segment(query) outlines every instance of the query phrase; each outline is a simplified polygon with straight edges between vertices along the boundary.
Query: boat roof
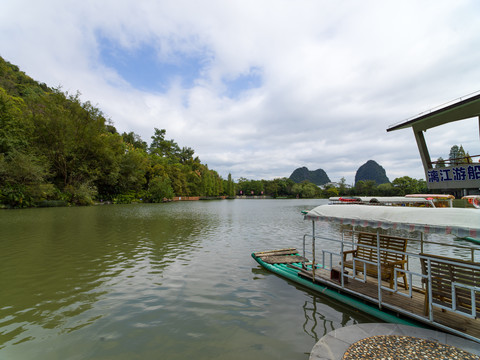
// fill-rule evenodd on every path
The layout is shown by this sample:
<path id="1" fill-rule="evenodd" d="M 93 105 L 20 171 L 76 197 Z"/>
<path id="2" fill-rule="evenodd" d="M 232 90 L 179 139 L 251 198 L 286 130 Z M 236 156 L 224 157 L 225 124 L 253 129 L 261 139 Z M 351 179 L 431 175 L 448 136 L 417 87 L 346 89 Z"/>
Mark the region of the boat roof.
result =
<path id="1" fill-rule="evenodd" d="M 388 229 L 398 229 L 410 231 L 420 231 L 426 233 L 439 233 L 452 234 L 461 237 L 467 236 L 476 237 L 480 237 L 480 212 L 473 209 L 457 208 L 437 208 L 415 207 L 383 206 L 367 206 L 359 204 L 351 204 L 347 206 L 331 205 L 321 205 L 311 210 L 305 214 L 305 218 L 316 221 L 320 220 L 355 226 Z"/>
<path id="2" fill-rule="evenodd" d="M 408 194 L 404 197 L 415 198 L 421 197 L 423 198 L 442 199 L 454 199 L 456 198 L 452 195 L 446 194 Z"/>
<path id="3" fill-rule="evenodd" d="M 382 204 L 387 205 L 385 204 L 420 203 L 424 203 L 426 204 L 431 203 L 425 198 L 420 196 L 416 197 L 369 197 L 359 196 L 357 197 L 330 197 L 329 201 L 335 202 L 346 203 L 358 202 L 365 203 L 378 204 Z"/>

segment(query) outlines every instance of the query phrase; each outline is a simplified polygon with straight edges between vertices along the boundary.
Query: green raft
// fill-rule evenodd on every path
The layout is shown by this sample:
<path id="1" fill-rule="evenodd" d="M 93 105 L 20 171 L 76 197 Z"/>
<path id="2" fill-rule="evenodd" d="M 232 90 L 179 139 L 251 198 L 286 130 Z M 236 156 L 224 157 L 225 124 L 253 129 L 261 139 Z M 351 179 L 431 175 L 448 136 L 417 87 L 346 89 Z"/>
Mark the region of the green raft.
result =
<path id="1" fill-rule="evenodd" d="M 457 240 L 463 240 L 478 244 L 480 244 L 480 239 L 468 236 L 464 236 L 466 237 L 458 237 L 454 239 Z"/>
<path id="2" fill-rule="evenodd" d="M 300 268 L 302 264 L 299 261 L 301 257 L 298 253 L 287 255 L 292 257 L 292 261 L 288 261 L 285 263 L 279 263 L 271 264 L 262 260 L 257 254 L 259 253 L 251 253 L 253 259 L 258 262 L 261 266 L 270 271 L 316 292 L 324 295 L 366 313 L 386 322 L 420 327 L 424 327 L 423 325 L 415 321 L 402 318 L 394 314 L 365 303 L 349 295 L 340 293 L 327 287 L 300 276 Z M 292 262 L 296 260 L 298 262 Z"/>

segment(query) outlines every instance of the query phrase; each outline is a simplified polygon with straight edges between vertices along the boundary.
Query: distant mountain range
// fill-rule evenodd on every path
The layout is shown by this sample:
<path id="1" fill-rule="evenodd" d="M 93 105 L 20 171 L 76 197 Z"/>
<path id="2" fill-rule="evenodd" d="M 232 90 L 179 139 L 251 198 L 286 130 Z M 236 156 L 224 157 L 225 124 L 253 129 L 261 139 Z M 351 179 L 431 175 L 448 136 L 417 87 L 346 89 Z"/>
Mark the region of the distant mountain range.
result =
<path id="1" fill-rule="evenodd" d="M 314 171 L 310 171 L 307 167 L 296 168 L 289 178 L 295 182 L 300 183 L 303 181 L 307 180 L 317 185 L 323 185 L 331 181 L 323 169 L 318 169 Z"/>
<path id="2" fill-rule="evenodd" d="M 366 181 L 371 180 L 375 181 L 377 185 L 390 182 L 383 167 L 373 160 L 370 160 L 358 168 L 355 177 L 355 184 L 359 181 Z M 326 172 L 322 169 L 311 171 L 306 167 L 301 167 L 293 171 L 289 178 L 297 183 L 307 180 L 317 185 L 323 185 L 330 182 L 330 180 Z"/>
<path id="3" fill-rule="evenodd" d="M 371 180 L 375 181 L 377 185 L 391 182 L 386 175 L 385 169 L 373 160 L 369 160 L 358 169 L 355 176 L 355 185 L 359 181 L 366 181 Z"/>

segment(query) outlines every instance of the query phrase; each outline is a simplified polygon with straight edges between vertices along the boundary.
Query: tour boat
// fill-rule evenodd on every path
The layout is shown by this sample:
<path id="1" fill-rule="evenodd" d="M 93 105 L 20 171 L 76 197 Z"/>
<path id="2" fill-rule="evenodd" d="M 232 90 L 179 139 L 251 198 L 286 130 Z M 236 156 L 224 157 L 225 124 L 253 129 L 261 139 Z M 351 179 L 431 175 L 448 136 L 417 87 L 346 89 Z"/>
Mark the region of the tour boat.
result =
<path id="1" fill-rule="evenodd" d="M 362 196 L 344 197 L 330 197 L 329 199 L 330 203 L 339 204 L 357 204 L 380 205 L 412 206 L 425 207 L 453 207 L 453 202 L 456 198 L 452 195 L 444 194 L 408 194 L 404 196 L 384 197 L 373 196 L 375 197 Z M 472 204 L 472 200 L 468 201 Z M 467 197 L 472 198 L 472 196 Z"/>
<path id="2" fill-rule="evenodd" d="M 480 238 L 480 211 L 462 208 L 442 208 L 399 206 L 368 206 L 350 203 L 344 206 L 332 204 L 319 206 L 304 213 L 304 219 L 312 221 L 312 233 L 304 235 L 301 252 L 293 248 L 255 252 L 251 255 L 261 266 L 270 271 L 321 294 L 328 296 L 385 321 L 431 327 L 480 342 L 480 247 L 460 245 L 452 240 L 454 236 Z M 319 222 L 329 222 L 329 231 L 318 231 Z"/>
<path id="3" fill-rule="evenodd" d="M 433 202 L 435 207 L 453 207 L 453 202 L 456 198 L 452 195 L 446 194 L 408 194 L 404 197 L 411 198 L 424 198 Z"/>
<path id="4" fill-rule="evenodd" d="M 356 196 L 352 197 L 329 197 L 329 204 L 348 205 L 354 204 L 375 205 L 407 206 L 430 207 L 436 207 L 432 199 L 419 196 L 419 197 L 396 196 L 392 197 L 370 196 Z"/>
<path id="5" fill-rule="evenodd" d="M 480 195 L 468 195 L 461 198 L 466 200 L 477 209 L 480 209 Z"/>

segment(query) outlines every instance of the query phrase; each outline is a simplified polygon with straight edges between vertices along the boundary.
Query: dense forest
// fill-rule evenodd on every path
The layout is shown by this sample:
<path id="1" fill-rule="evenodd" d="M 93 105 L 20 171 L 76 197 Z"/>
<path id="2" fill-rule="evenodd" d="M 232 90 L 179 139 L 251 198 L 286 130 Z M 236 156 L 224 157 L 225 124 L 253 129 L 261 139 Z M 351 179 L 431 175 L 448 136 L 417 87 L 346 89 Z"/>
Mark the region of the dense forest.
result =
<path id="1" fill-rule="evenodd" d="M 89 102 L 81 102 L 79 93 L 72 95 L 33 80 L 18 68 L 0 57 L 0 207 L 15 208 L 38 206 L 87 205 L 97 202 L 128 203 L 137 201 L 154 203 L 166 201 L 176 196 L 196 196 L 205 198 L 261 195 L 275 197 L 299 197 L 306 198 L 351 195 L 402 195 L 406 193 L 426 191 L 425 181 L 405 177 L 396 179 L 391 183 L 378 185 L 373 181 L 358 181 L 354 187 L 348 187 L 343 178 L 338 187 L 328 185 L 321 188 L 307 180 L 299 183 L 287 178 L 280 178 L 272 180 L 249 180 L 241 177 L 236 184 L 229 173 L 226 180 L 196 157 L 193 149 L 179 146 L 174 140 L 166 138 L 166 130 L 154 128 L 150 145 L 133 132 L 120 134 L 109 119 L 96 107 Z"/>
<path id="2" fill-rule="evenodd" d="M 166 138 L 166 130 L 155 128 L 150 146 L 133 132 L 120 134 L 100 110 L 88 102 L 81 102 L 79 93 L 72 95 L 33 80 L 13 65 L 0 58 L 0 202 L 8 207 L 26 207 L 47 204 L 91 204 L 95 201 L 110 201 L 116 203 L 129 203 L 133 201 L 160 202 L 175 196 L 234 196 L 235 190 L 231 176 L 226 180 L 222 179 L 217 172 L 203 165 L 190 147 L 181 147 L 173 140 Z"/>

